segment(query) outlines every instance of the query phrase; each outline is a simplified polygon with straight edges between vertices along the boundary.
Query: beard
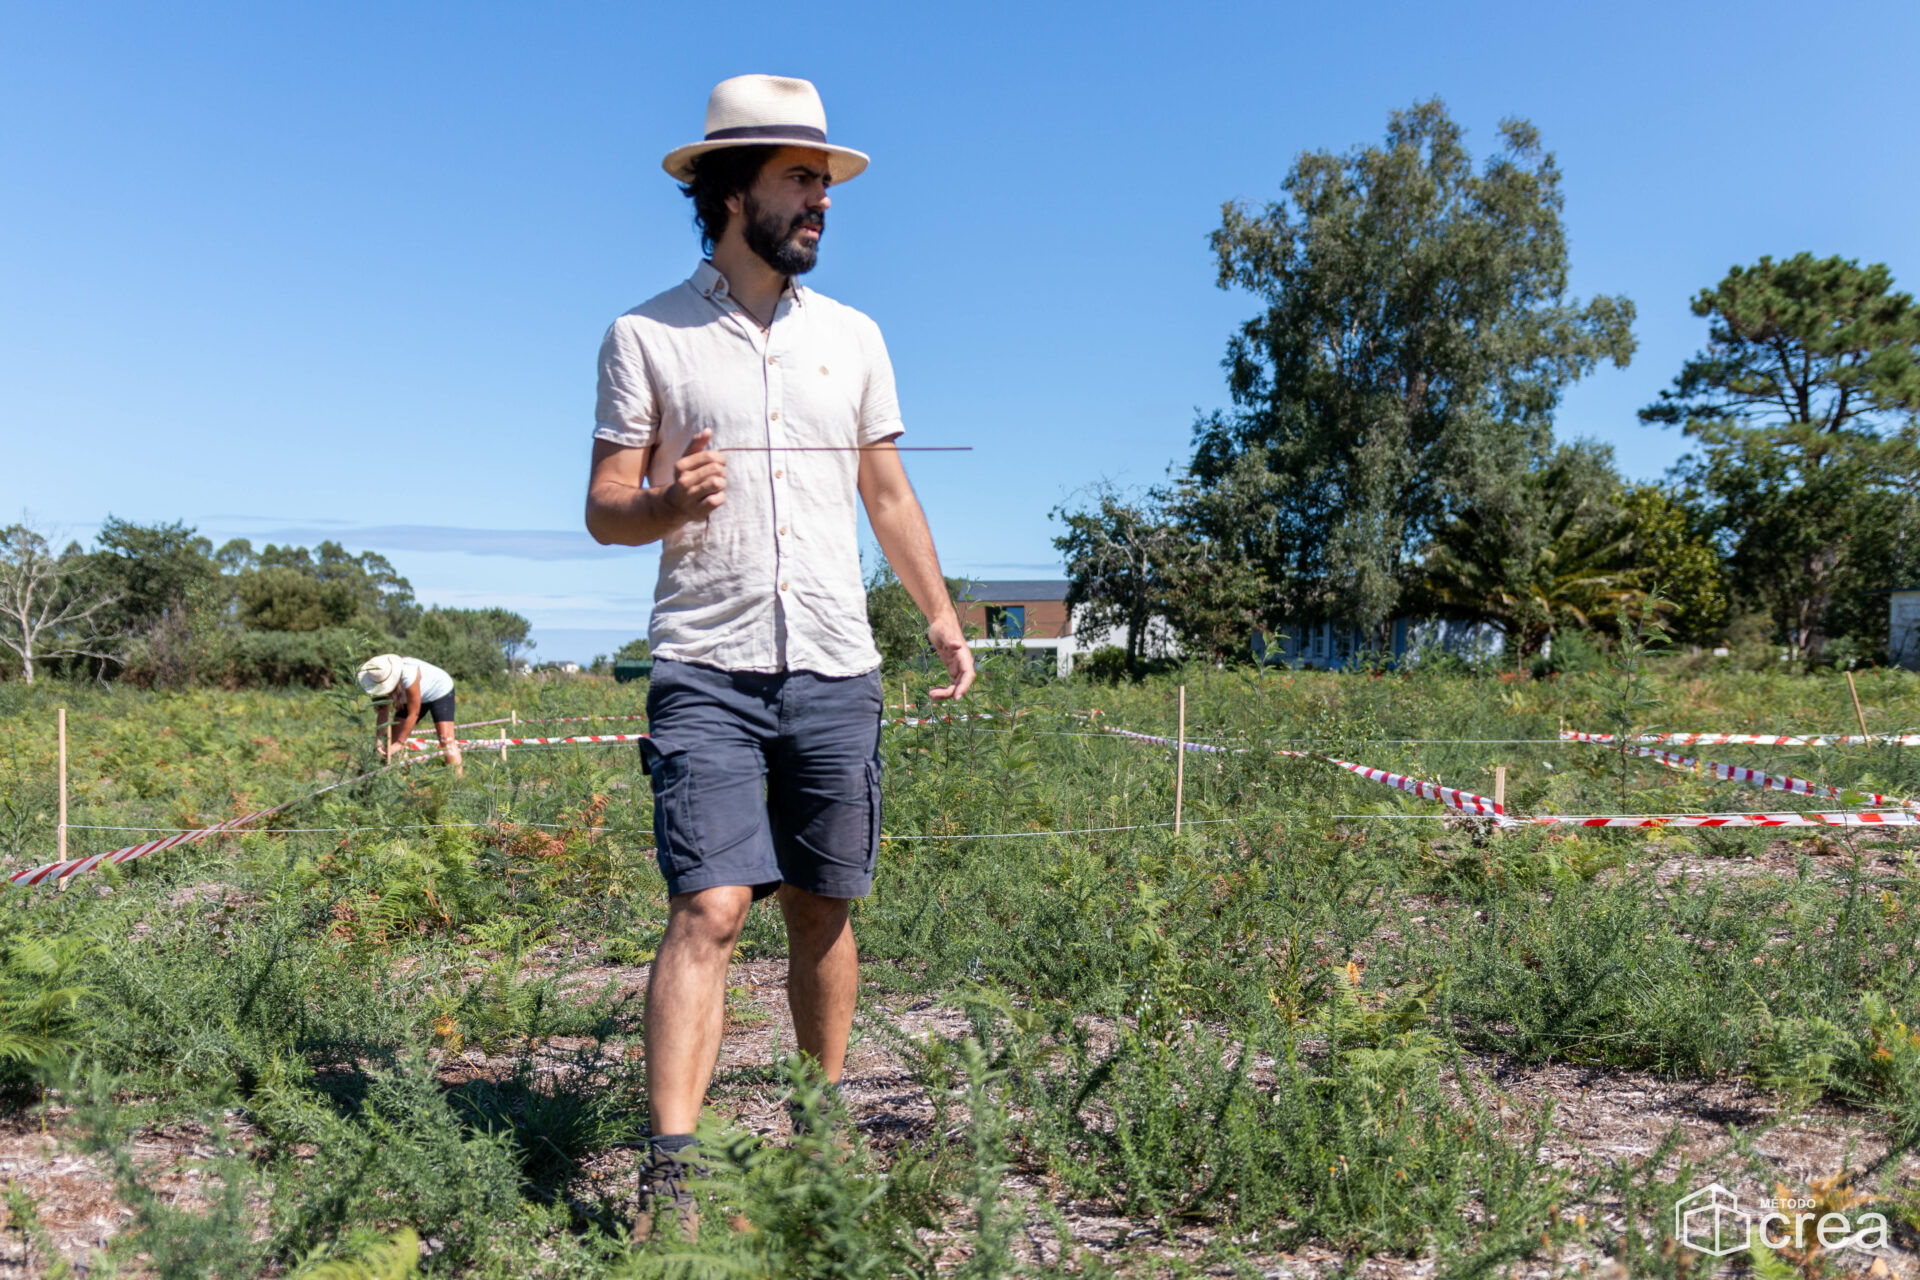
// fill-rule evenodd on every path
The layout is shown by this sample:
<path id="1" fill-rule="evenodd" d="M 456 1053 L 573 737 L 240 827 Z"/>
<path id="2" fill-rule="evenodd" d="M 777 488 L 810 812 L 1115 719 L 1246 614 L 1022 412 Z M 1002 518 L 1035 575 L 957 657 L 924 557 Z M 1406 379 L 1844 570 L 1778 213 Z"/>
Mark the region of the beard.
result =
<path id="1" fill-rule="evenodd" d="M 824 229 L 824 213 L 814 212 L 791 217 L 766 212 L 747 192 L 742 207 L 744 240 L 752 251 L 777 272 L 789 277 L 805 274 L 817 264 L 818 241 L 802 240 L 798 233 L 804 227 Z"/>

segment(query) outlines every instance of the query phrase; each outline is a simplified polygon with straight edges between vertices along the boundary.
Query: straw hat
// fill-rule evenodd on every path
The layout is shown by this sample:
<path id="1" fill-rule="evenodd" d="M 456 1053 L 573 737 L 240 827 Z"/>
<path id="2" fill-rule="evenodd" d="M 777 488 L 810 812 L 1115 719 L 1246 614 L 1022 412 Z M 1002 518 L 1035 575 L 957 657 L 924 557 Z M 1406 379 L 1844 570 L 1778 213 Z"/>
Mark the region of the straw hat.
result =
<path id="1" fill-rule="evenodd" d="M 391 693 L 401 680 L 402 658 L 395 654 L 382 654 L 369 659 L 358 670 L 358 681 L 367 695 L 377 698 Z"/>
<path id="2" fill-rule="evenodd" d="M 824 107 L 815 86 L 808 80 L 756 74 L 739 76 L 721 82 L 712 90 L 706 112 L 704 141 L 673 149 L 663 160 L 664 170 L 683 183 L 692 179 L 694 160 L 708 152 L 729 147 L 799 145 L 828 153 L 830 181 L 837 184 L 857 176 L 868 166 L 869 158 L 865 153 L 827 143 Z"/>

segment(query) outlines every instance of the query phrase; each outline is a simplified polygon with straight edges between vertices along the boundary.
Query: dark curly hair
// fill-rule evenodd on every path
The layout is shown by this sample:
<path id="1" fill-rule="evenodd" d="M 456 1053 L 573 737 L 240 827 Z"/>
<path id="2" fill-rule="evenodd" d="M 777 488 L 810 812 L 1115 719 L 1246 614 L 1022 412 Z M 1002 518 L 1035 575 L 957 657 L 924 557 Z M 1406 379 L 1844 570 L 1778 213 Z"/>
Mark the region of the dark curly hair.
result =
<path id="1" fill-rule="evenodd" d="M 779 148 L 771 145 L 719 148 L 694 159 L 692 180 L 681 187 L 681 193 L 694 202 L 694 221 L 701 234 L 703 252 L 709 254 L 723 234 L 730 215 L 725 201 L 751 187 L 766 164 Z"/>

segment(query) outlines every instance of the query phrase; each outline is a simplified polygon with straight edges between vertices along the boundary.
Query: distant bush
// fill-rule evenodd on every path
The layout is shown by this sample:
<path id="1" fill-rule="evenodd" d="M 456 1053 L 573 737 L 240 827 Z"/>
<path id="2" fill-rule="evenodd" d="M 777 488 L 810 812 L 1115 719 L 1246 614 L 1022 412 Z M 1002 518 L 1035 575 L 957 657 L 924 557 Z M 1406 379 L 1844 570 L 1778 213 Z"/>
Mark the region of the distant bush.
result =
<path id="1" fill-rule="evenodd" d="M 399 651 L 421 658 L 445 669 L 458 683 L 467 685 L 503 681 L 507 675 L 507 657 L 498 638 L 487 630 L 484 615 L 487 611 L 433 609 L 425 613 L 409 631 Z"/>
<path id="2" fill-rule="evenodd" d="M 1117 684 L 1128 675 L 1125 650 L 1117 646 L 1102 646 L 1074 659 L 1073 674 L 1094 682 Z"/>
<path id="3" fill-rule="evenodd" d="M 1553 634 L 1548 653 L 1535 658 L 1531 665 L 1531 673 L 1536 680 L 1559 674 L 1581 674 L 1597 672 L 1607 667 L 1607 654 L 1604 642 L 1595 633 L 1573 629 L 1563 629 Z"/>
<path id="4" fill-rule="evenodd" d="M 198 682 L 231 689 L 291 685 L 326 689 L 369 656 L 392 645 L 387 639 L 353 628 L 326 628 L 312 631 L 286 632 L 222 629 L 210 634 L 195 659 Z"/>

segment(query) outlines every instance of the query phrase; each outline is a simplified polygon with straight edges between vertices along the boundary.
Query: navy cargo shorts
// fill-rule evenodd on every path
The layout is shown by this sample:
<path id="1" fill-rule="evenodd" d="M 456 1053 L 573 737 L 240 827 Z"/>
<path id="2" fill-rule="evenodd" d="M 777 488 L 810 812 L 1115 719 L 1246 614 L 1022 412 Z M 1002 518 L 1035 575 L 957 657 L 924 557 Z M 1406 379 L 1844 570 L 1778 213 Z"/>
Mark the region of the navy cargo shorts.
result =
<path id="1" fill-rule="evenodd" d="M 801 671 L 771 674 L 725 671 L 664 659 L 654 665 L 647 702 L 649 737 L 639 742 L 644 765 L 653 783 L 656 854 L 670 896 L 718 886 L 750 885 L 757 900 L 784 884 L 831 898 L 864 898 L 871 889 L 880 836 L 880 765 L 878 752 L 882 699 L 879 672 L 834 678 Z"/>

